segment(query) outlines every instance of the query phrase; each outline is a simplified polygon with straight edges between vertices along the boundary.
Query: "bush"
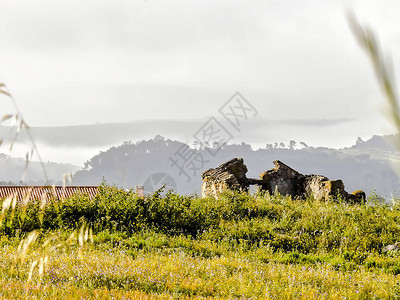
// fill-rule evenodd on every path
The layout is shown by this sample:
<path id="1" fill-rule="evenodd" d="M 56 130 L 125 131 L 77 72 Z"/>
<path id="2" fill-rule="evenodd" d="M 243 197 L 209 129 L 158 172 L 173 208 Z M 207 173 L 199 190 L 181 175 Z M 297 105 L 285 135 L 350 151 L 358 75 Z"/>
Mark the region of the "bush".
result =
<path id="1" fill-rule="evenodd" d="M 18 232 L 24 233 L 34 229 L 55 230 L 62 228 L 77 228 L 84 222 L 93 228 L 94 232 L 107 231 L 111 233 L 118 232 L 130 234 L 147 230 L 177 236 L 182 235 L 216 242 L 227 241 L 250 248 L 263 243 L 275 251 L 311 253 L 322 252 L 352 253 L 353 257 L 347 261 L 362 264 L 362 257 L 356 259 L 353 253 L 381 252 L 382 246 L 395 243 L 400 235 L 400 228 L 397 221 L 400 216 L 400 210 L 395 207 L 374 204 L 350 205 L 345 203 L 321 202 L 310 199 L 306 201 L 293 200 L 289 197 L 262 195 L 251 196 L 245 193 L 225 193 L 219 199 L 180 195 L 169 192 L 162 198 L 160 190 L 145 198 L 141 198 L 131 191 L 126 191 L 103 184 L 99 189 L 99 194 L 93 199 L 83 196 L 76 196 L 60 201 L 50 201 L 42 212 L 39 203 L 31 202 L 25 210 L 19 206 L 7 212 L 0 228 L 2 235 L 13 236 Z"/>

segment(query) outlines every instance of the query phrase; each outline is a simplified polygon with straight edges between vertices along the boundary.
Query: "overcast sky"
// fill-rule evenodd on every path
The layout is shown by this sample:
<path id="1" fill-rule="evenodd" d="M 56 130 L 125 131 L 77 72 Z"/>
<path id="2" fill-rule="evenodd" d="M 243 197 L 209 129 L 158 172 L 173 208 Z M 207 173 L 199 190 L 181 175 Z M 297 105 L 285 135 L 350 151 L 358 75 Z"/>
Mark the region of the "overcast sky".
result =
<path id="1" fill-rule="evenodd" d="M 363 23 L 367 23 L 378 33 L 382 46 L 390 52 L 395 68 L 400 70 L 400 2 L 396 0 L 324 1 L 273 0 L 261 1 L 207 0 L 138 1 L 40 0 L 31 1 L 3 0 L 0 4 L 0 80 L 8 85 L 30 126 L 58 126 L 118 122 L 129 122 L 148 119 L 201 120 L 217 114 L 220 107 L 238 90 L 258 111 L 256 118 L 260 120 L 298 119 L 303 120 L 353 120 L 350 139 L 388 132 L 390 128 L 381 116 L 384 102 L 376 83 L 369 61 L 357 44 L 346 21 L 346 11 L 352 10 Z M 4 97 L 3 112 L 10 110 Z M 337 139 L 346 134 L 344 130 L 337 133 Z"/>

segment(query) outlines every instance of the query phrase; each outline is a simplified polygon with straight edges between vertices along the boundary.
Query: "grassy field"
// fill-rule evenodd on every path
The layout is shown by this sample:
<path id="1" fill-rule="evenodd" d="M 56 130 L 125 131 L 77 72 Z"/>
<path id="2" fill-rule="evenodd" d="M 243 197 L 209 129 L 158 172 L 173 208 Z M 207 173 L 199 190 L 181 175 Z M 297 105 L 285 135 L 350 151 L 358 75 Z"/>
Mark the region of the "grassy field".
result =
<path id="1" fill-rule="evenodd" d="M 162 198 L 159 192 L 146 199 L 139 198 L 133 193 L 103 185 L 99 195 L 93 200 L 83 197 L 76 197 L 62 201 L 51 201 L 43 208 L 39 202 L 3 210 L 1 227 L 0 278 L 0 299 L 190 299 L 194 298 L 241 299 L 400 299 L 400 252 L 383 253 L 383 247 L 400 240 L 400 204 L 385 205 L 371 198 L 366 205 L 349 205 L 341 201 L 321 202 L 312 199 L 294 200 L 287 197 L 263 195 L 251 196 L 239 193 L 226 194 L 220 199 L 203 199 L 193 196 L 182 196 L 170 193 Z"/>

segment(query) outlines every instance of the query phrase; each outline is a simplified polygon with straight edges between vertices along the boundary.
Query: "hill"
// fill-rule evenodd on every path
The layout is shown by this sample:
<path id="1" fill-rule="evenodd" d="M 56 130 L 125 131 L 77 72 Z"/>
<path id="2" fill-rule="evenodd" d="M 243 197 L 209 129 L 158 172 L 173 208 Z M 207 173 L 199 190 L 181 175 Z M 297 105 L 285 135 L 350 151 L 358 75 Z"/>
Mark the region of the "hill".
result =
<path id="1" fill-rule="evenodd" d="M 146 191 L 152 192 L 163 184 L 174 188 L 179 193 L 186 194 L 199 193 L 201 185 L 201 173 L 208 169 L 213 168 L 234 157 L 242 157 L 248 168 L 248 177 L 257 178 L 260 173 L 273 167 L 272 161 L 278 159 L 304 174 L 322 174 L 331 179 L 342 179 L 348 191 L 359 189 L 365 190 L 367 193 L 376 192 L 381 195 L 389 196 L 399 188 L 400 181 L 389 162 L 399 162 L 398 153 L 388 146 L 386 138 L 375 136 L 366 142 L 359 140 L 353 147 L 341 149 L 333 149 L 321 147 L 314 148 L 302 143 L 300 150 L 292 140 L 290 145 L 279 144 L 269 145 L 264 149 L 253 150 L 251 146 L 245 143 L 211 147 L 203 145 L 199 143 L 191 145 L 157 136 L 153 139 L 136 142 L 126 142 L 119 146 L 111 148 L 93 157 L 85 163 L 85 168 L 75 173 L 73 180 L 74 184 L 97 184 L 104 178 L 108 183 L 127 188 L 132 188 L 137 185 L 144 185 Z"/>
<path id="2" fill-rule="evenodd" d="M 38 162 L 31 161 L 26 169 L 26 160 L 21 158 L 16 158 L 0 153 L 0 185 L 11 185 L 16 184 L 23 180 L 24 184 L 41 185 L 45 183 L 45 180 L 42 167 Z M 81 168 L 72 164 L 48 162 L 44 163 L 49 180 L 53 183 L 61 183 L 63 178 L 63 174 L 68 173 L 73 173 Z"/>

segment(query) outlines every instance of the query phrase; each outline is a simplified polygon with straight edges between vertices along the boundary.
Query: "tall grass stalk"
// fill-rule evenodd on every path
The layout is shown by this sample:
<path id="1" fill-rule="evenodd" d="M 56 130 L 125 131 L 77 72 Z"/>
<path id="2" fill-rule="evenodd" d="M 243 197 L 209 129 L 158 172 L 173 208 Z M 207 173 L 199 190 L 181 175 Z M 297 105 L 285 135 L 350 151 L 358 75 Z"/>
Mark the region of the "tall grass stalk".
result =
<path id="1" fill-rule="evenodd" d="M 27 237 L 22 238 L 16 251 L 13 258 L 13 262 L 9 271 L 12 277 L 16 271 L 18 277 L 21 277 L 28 257 L 31 261 L 29 270 L 27 274 L 27 287 L 31 281 L 35 269 L 38 269 L 38 278 L 40 282 L 45 270 L 50 254 L 58 250 L 68 249 L 75 244 L 79 244 L 79 256 L 82 257 L 81 250 L 84 245 L 89 239 L 93 242 L 93 234 L 91 229 L 86 223 L 82 223 L 80 230 L 74 230 L 67 240 L 63 240 L 56 233 L 45 239 L 41 244 L 38 241 L 43 232 L 37 228 L 23 234 Z M 29 163 L 35 153 L 41 165 L 46 186 L 49 181 L 46 169 L 29 127 L 18 106 L 16 101 L 4 83 L 0 83 L 0 93 L 11 99 L 15 110 L 14 114 L 5 114 L 0 120 L 1 123 L 13 120 L 10 132 L 15 130 L 15 134 L 11 139 L 9 150 L 12 151 L 13 146 L 17 139 L 20 132 L 24 129 L 30 141 L 31 146 L 30 150 L 26 153 L 24 171 L 21 179 L 25 178 Z M 28 216 L 27 211 L 31 198 L 31 189 L 28 189 L 17 208 L 17 195 L 9 195 L 2 203 L 0 219 L 0 229 L 3 225 L 4 220 L 7 219 L 7 223 L 6 227 L 11 228 L 14 218 L 18 218 L 19 226 L 23 226 Z M 43 191 L 39 204 L 39 208 L 36 212 L 38 218 L 41 225 L 43 225 L 43 220 L 47 202 L 47 193 Z M 64 174 L 63 179 L 63 187 L 65 188 L 67 181 L 71 182 L 71 174 Z M 40 253 L 39 257 L 34 258 L 36 252 Z M 28 287 L 26 289 L 26 297 L 28 294 Z M 4 142 L 0 139 L 0 146 Z M 53 186 L 54 191 L 56 186 Z"/>
<path id="2" fill-rule="evenodd" d="M 13 145 L 22 129 L 24 129 L 30 141 L 31 145 L 31 149 L 26 153 L 25 160 L 26 164 L 25 165 L 24 172 L 22 176 L 23 179 L 27 171 L 28 165 L 34 153 L 35 153 L 40 163 L 45 180 L 47 185 L 49 181 L 45 166 L 30 130 L 30 126 L 26 123 L 25 119 L 22 114 L 16 101 L 4 83 L 0 83 L 0 94 L 2 94 L 9 98 L 12 102 L 15 110 L 15 114 L 6 114 L 1 118 L 1 122 L 3 122 L 14 118 L 15 124 L 11 127 L 16 129 L 16 133 L 14 137 L 11 141 L 9 150 L 12 151 Z M 0 139 L 0 145 L 3 143 L 3 139 Z"/>
<path id="3" fill-rule="evenodd" d="M 377 79 L 381 89 L 383 92 L 390 108 L 389 114 L 389 118 L 395 127 L 397 133 L 400 133 L 400 106 L 395 81 L 395 76 L 391 61 L 389 57 L 385 56 L 383 52 L 376 36 L 370 27 L 366 26 L 362 26 L 353 14 L 349 13 L 347 19 L 354 35 L 359 44 L 369 57 L 372 63 L 375 73 Z M 398 137 L 395 142 L 397 147 L 400 151 L 400 140 Z"/>

